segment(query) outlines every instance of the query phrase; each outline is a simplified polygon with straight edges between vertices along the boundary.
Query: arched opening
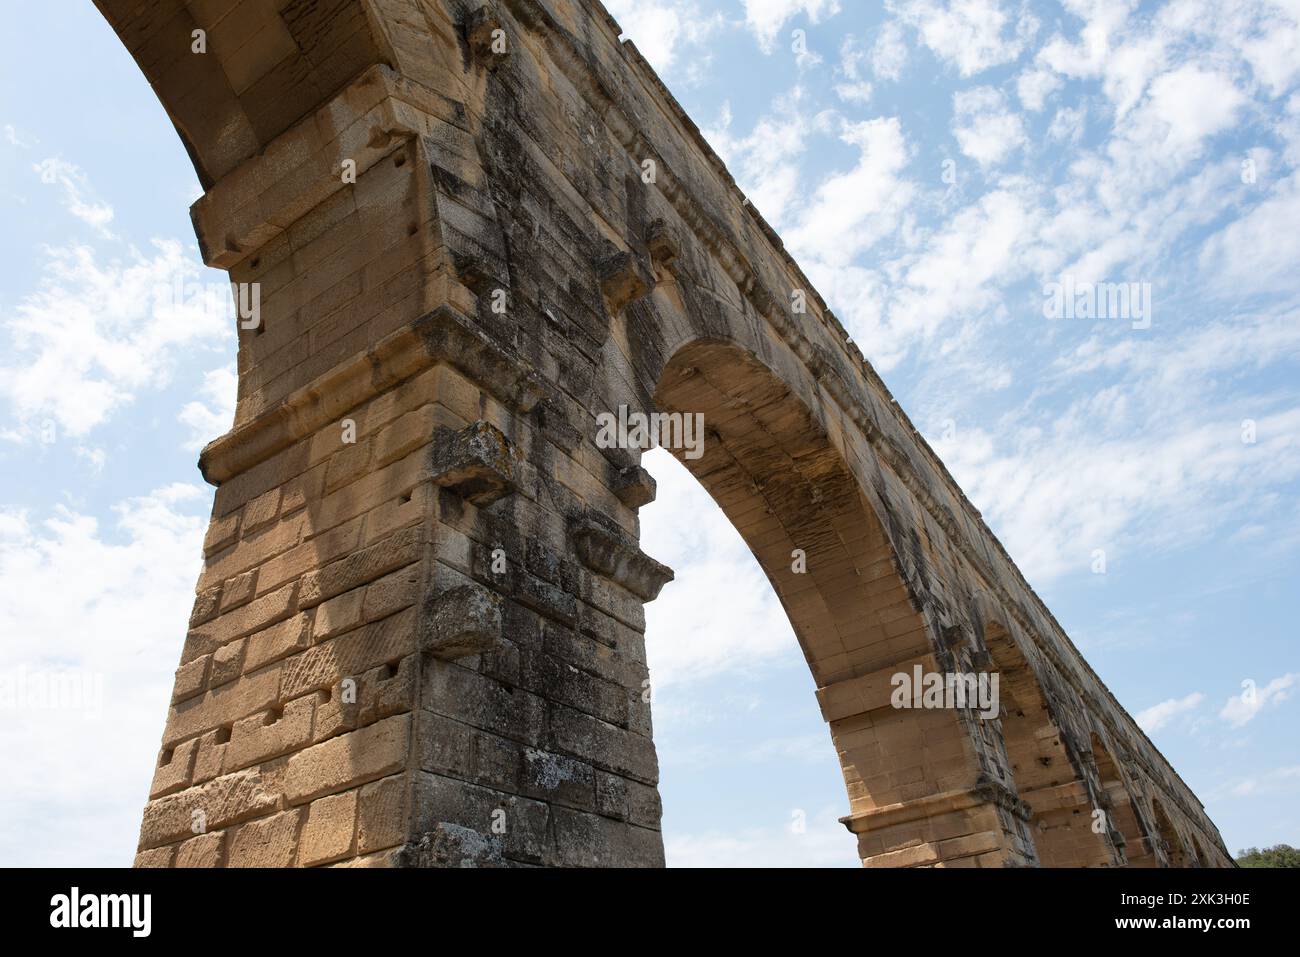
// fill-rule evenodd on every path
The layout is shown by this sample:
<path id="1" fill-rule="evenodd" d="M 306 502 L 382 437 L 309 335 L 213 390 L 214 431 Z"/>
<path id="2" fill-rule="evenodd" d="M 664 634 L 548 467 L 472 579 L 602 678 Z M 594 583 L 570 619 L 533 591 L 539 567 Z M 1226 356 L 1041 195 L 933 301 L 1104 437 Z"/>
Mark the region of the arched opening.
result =
<path id="1" fill-rule="evenodd" d="M 642 550 L 673 568 L 676 577 L 645 610 L 645 664 L 653 686 L 653 733 L 658 760 L 665 857 L 668 867 L 859 867 L 856 842 L 839 821 L 846 809 L 840 763 L 817 704 L 813 681 L 790 625 L 766 575 L 730 521 L 688 470 L 663 448 L 642 455 L 641 464 L 657 482 L 656 498 L 638 511 Z"/>
<path id="2" fill-rule="evenodd" d="M 1121 844 L 1126 867 L 1158 867 L 1158 862 L 1150 842 L 1145 835 L 1130 793 L 1124 782 L 1114 757 L 1095 731 L 1091 737 L 1092 754 L 1107 805 L 1104 809 L 1108 817 L 1111 830 L 1117 844 Z"/>
<path id="3" fill-rule="evenodd" d="M 1105 828 L 1097 828 L 1092 798 L 1068 751 L 1061 731 L 1055 721 L 1037 675 L 1008 631 L 995 622 L 986 628 L 986 643 L 1001 681 L 1002 727 L 1007 757 L 1019 796 L 1034 810 L 1029 829 L 1042 867 L 1112 867 L 1117 862 Z"/>
<path id="4" fill-rule="evenodd" d="M 1194 866 L 1201 867 L 1208 866 L 1208 862 L 1197 837 L 1194 834 L 1191 839 L 1192 840 L 1194 859 Z"/>
<path id="5" fill-rule="evenodd" d="M 823 717 L 828 722 L 849 796 L 848 827 L 858 836 L 859 856 L 870 866 L 911 866 L 1003 863 L 1006 859 L 1005 823 L 995 808 L 957 800 L 975 789 L 980 769 L 965 725 L 953 708 L 899 708 L 891 706 L 892 678 L 919 666 L 929 673 L 937 670 L 929 632 L 896 568 L 893 545 L 825 426 L 763 362 L 734 344 L 716 340 L 697 340 L 679 349 L 665 366 L 653 399 L 663 413 L 701 416 L 706 438 L 697 456 L 670 449 L 714 499 L 755 556 L 782 604 L 815 682 Z"/>
<path id="6" fill-rule="evenodd" d="M 1160 841 L 1164 848 L 1169 867 L 1178 868 L 1185 868 L 1191 866 L 1187 849 L 1182 839 L 1167 813 L 1161 801 L 1157 798 L 1153 798 L 1152 803 L 1156 826 Z"/>

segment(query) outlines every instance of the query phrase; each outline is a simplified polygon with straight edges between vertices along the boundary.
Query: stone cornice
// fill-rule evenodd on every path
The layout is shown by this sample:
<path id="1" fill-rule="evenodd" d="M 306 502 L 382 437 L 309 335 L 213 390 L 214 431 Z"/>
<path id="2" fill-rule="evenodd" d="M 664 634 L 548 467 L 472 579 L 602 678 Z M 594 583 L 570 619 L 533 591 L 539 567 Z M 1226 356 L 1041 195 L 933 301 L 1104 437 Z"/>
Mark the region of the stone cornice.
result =
<path id="1" fill-rule="evenodd" d="M 354 162 L 356 178 L 388 156 L 408 140 L 428 131 L 428 117 L 433 116 L 444 122 L 457 123 L 456 111 L 451 101 L 404 78 L 382 63 L 372 66 L 320 108 L 279 135 L 262 150 L 218 181 L 191 208 L 191 217 L 205 264 L 230 270 L 288 229 L 294 222 L 349 185 L 343 178 L 344 162 Z"/>
<path id="2" fill-rule="evenodd" d="M 524 413 L 531 411 L 549 390 L 524 359 L 498 345 L 449 307 L 441 307 L 391 334 L 286 397 L 274 407 L 210 443 L 200 454 L 199 467 L 206 481 L 216 485 L 248 469 L 334 421 L 372 397 L 439 363 L 454 366 L 511 408 Z"/>

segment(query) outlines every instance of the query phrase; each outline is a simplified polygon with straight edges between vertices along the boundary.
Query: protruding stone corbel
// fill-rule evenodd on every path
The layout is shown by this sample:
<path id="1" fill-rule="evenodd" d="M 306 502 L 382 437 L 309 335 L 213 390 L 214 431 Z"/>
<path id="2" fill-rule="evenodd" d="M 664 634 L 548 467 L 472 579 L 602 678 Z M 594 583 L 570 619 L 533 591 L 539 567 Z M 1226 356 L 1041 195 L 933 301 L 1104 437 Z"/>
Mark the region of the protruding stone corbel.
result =
<path id="1" fill-rule="evenodd" d="M 985 772 L 980 774 L 971 793 L 1004 809 L 1022 821 L 1029 822 L 1034 818 L 1034 812 L 1030 804 L 1021 798 L 1017 792 L 1000 781 L 994 779 Z"/>
<path id="2" fill-rule="evenodd" d="M 680 247 L 674 230 L 662 219 L 656 219 L 650 223 L 646 230 L 645 236 L 647 248 L 655 267 L 669 268 L 680 255 Z"/>
<path id="3" fill-rule="evenodd" d="M 415 131 L 405 127 L 393 127 L 377 125 L 371 128 L 369 137 L 366 144 L 368 148 L 376 150 L 385 150 L 394 143 L 412 137 Z"/>
<path id="4" fill-rule="evenodd" d="M 463 285 L 476 295 L 481 297 L 487 293 L 494 280 L 494 272 L 486 259 L 482 255 L 466 254 L 453 255 L 453 266 L 457 276 Z"/>
<path id="5" fill-rule="evenodd" d="M 644 601 L 653 601 L 664 585 L 675 578 L 673 570 L 646 555 L 631 538 L 621 532 L 616 532 L 588 516 L 573 524 L 571 535 L 577 556 L 587 568 L 625 588 Z"/>
<path id="6" fill-rule="evenodd" d="M 616 250 L 603 255 L 596 265 L 601 291 L 611 316 L 617 314 L 632 302 L 649 294 L 654 284 L 653 276 L 648 275 L 639 258 L 626 251 Z"/>
<path id="7" fill-rule="evenodd" d="M 502 635 L 502 597 L 476 582 L 452 587 L 436 593 L 426 600 L 420 632 L 420 649 L 440 659 L 455 660 L 489 651 L 500 642 Z"/>
<path id="8" fill-rule="evenodd" d="M 657 483 L 647 470 L 640 466 L 634 465 L 617 471 L 612 486 L 613 493 L 629 508 L 637 509 L 655 500 L 657 489 Z"/>
<path id="9" fill-rule="evenodd" d="M 510 53 L 509 38 L 495 10 L 489 4 L 480 7 L 467 16 L 465 27 L 466 39 L 474 60 L 491 68 L 504 60 Z"/>
<path id="10" fill-rule="evenodd" d="M 476 506 L 488 505 L 517 490 L 521 458 L 513 445 L 492 423 L 481 420 L 457 432 L 441 428 L 435 435 L 432 453 L 432 478 L 435 485 L 451 490 Z"/>

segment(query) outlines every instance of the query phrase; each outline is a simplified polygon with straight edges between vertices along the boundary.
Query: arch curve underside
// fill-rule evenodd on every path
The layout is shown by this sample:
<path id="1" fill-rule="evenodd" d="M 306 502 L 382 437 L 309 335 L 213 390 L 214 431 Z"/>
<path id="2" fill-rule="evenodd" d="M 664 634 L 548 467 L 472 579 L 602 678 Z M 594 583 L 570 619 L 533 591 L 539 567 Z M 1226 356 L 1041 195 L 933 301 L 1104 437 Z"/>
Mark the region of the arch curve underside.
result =
<path id="1" fill-rule="evenodd" d="M 1230 857 L 1200 803 L 1091 670 L 653 71 L 594 0 L 157 0 L 97 0 L 182 135 L 206 191 L 191 211 L 204 260 L 259 290 L 260 314 L 240 324 L 238 406 L 232 430 L 205 448 L 199 466 L 218 492 L 141 833 L 138 865 L 661 865 L 664 859 L 642 610 L 673 574 L 640 549 L 637 510 L 656 494 L 637 445 L 601 440 L 601 423 L 622 415 L 701 416 L 700 456 L 673 448 L 738 529 L 772 582 L 802 647 L 847 785 L 846 825 L 866 866 L 1229 866 Z M 966 697 L 920 694 L 930 676 Z M 916 695 L 899 695 L 899 675 L 921 677 Z"/>

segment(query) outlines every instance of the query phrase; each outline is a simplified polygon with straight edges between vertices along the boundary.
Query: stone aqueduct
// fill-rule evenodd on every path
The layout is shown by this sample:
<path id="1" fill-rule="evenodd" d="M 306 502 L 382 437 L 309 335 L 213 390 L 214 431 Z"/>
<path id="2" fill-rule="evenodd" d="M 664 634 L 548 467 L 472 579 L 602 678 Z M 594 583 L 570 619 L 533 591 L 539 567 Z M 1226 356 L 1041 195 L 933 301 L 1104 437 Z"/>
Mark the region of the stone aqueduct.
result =
<path id="1" fill-rule="evenodd" d="M 200 468 L 217 489 L 202 570 L 140 837 L 137 865 L 662 865 L 663 853 L 642 612 L 673 573 L 639 550 L 637 509 L 656 494 L 636 451 L 597 448 L 595 416 L 619 408 L 704 413 L 705 455 L 686 463 L 743 536 L 772 582 L 803 648 L 847 783 L 849 829 L 865 866 L 1229 866 L 1232 860 L 1200 803 L 1091 670 L 668 91 L 596 0 L 179 0 L 96 0 L 173 118 L 206 192 L 191 210 L 204 261 L 261 290 L 260 323 L 240 332 L 238 407 L 233 429 L 203 450 Z M 901 710 L 890 707 L 891 676 L 919 665 L 934 672 L 997 672 L 1002 686 L 1001 718 L 985 721 L 972 708 Z M 806 290 L 807 313 L 792 310 L 792 293 Z M 806 553 L 806 574 L 791 570 L 794 549 Z"/>

